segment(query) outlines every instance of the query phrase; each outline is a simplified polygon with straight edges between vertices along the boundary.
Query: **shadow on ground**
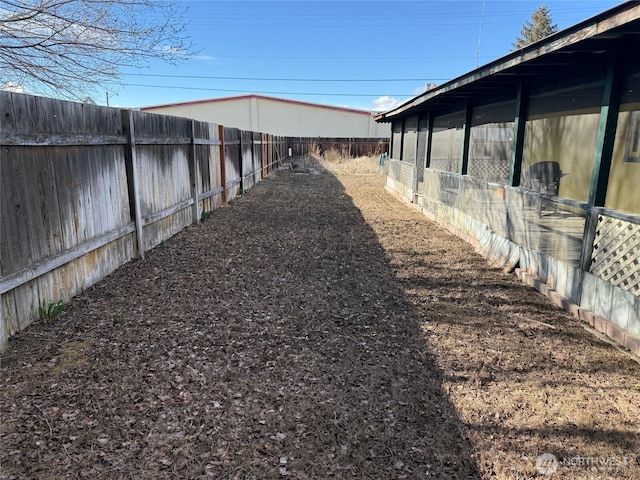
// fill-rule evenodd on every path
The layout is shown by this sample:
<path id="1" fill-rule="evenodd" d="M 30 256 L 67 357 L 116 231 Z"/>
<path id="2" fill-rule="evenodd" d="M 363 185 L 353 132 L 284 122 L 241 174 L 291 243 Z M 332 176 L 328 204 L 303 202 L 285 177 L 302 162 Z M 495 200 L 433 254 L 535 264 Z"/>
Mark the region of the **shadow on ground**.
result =
<path id="1" fill-rule="evenodd" d="M 400 203 L 382 191 L 383 182 L 354 177 L 339 177 L 383 246 L 405 301 L 411 304 L 415 318 L 419 318 L 432 354 L 444 374 L 442 385 L 474 447 L 476 464 L 484 478 L 532 478 L 542 475 L 536 463 L 543 453 L 556 455 L 558 471 L 544 478 L 599 479 L 640 479 L 640 367 L 629 354 L 614 348 L 586 330 L 581 323 L 549 302 L 547 298 L 519 282 L 514 276 L 491 268 L 469 245 L 428 221 L 418 212 Z"/>
<path id="2" fill-rule="evenodd" d="M 444 377 L 425 340 L 420 318 L 405 293 L 377 237 L 335 176 L 288 171 L 274 175 L 228 207 L 216 211 L 206 223 L 188 228 L 148 254 L 146 260 L 129 263 L 76 299 L 53 326 L 38 324 L 13 339 L 2 364 L 1 423 L 2 446 L 0 478 L 257 478 L 323 479 L 328 478 L 429 478 L 468 479 L 480 477 L 467 431 L 443 387 Z"/>

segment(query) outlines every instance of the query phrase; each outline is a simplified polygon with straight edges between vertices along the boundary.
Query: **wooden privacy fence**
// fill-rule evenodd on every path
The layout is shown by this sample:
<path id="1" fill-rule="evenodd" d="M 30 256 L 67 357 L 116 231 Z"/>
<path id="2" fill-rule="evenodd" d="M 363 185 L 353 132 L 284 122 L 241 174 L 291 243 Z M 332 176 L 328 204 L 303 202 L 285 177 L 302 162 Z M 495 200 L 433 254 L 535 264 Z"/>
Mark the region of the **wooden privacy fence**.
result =
<path id="1" fill-rule="evenodd" d="M 325 152 L 333 150 L 343 155 L 353 157 L 375 155 L 379 155 L 389 151 L 389 138 L 336 138 L 302 137 L 287 137 L 287 145 L 291 152 L 291 156 L 296 156 L 305 155 L 310 152 L 316 153 L 321 155 Z"/>
<path id="2" fill-rule="evenodd" d="M 137 257 L 201 218 L 202 213 L 216 209 L 263 179 L 288 155 L 306 155 L 309 151 L 334 149 L 352 156 L 379 154 L 387 151 L 389 139 L 334 139 L 285 137 L 241 130 L 183 118 L 71 102 L 0 91 L 0 113 L 2 117 L 0 172 L 0 350 L 6 347 L 9 336 L 23 329 L 37 318 L 38 306 L 44 301 L 68 300 L 130 260 Z"/>
<path id="3" fill-rule="evenodd" d="M 189 225 L 199 221 L 202 213 L 219 207 L 254 185 L 271 172 L 285 155 L 287 143 L 285 138 L 181 118 L 70 102 L 0 91 L 0 113 L 2 117 L 0 172 L 0 350 L 7 345 L 8 337 L 24 328 L 36 318 L 38 306 L 43 301 L 67 300 L 135 257 L 143 257 L 145 252 Z"/>

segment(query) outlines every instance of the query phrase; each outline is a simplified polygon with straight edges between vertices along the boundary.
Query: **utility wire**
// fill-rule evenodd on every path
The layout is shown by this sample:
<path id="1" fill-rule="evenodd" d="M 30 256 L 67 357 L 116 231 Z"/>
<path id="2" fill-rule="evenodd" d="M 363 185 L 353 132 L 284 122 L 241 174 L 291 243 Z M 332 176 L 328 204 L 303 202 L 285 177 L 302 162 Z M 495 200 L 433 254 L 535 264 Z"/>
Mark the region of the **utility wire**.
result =
<path id="1" fill-rule="evenodd" d="M 322 60 L 326 59 L 333 60 L 393 60 L 397 59 L 404 60 L 408 59 L 413 60 L 431 60 L 454 59 L 469 59 L 476 58 L 472 55 L 448 56 L 445 55 L 441 56 L 428 55 L 430 56 L 410 55 L 404 56 L 400 55 L 386 56 L 377 55 L 371 56 L 360 55 L 356 56 L 311 56 L 307 55 L 301 56 L 280 56 L 258 55 L 213 55 L 212 53 L 211 58 L 249 59 L 282 59 L 313 60 Z M 489 55 L 481 55 L 481 58 L 492 57 Z"/>
<path id="2" fill-rule="evenodd" d="M 449 78 L 438 78 L 424 77 L 416 78 L 370 79 L 322 79 L 300 78 L 281 78 L 259 77 L 240 77 L 218 76 L 181 75 L 159 74 L 129 73 L 124 76 L 158 77 L 161 78 L 185 78 L 198 79 L 221 80 L 236 80 L 259 81 L 280 81 L 285 82 L 289 81 L 302 82 L 386 82 L 424 82 L 426 79 L 434 81 L 445 81 Z"/>
<path id="3" fill-rule="evenodd" d="M 253 17 L 260 19 L 272 17 L 277 18 L 309 18 L 315 20 L 337 18 L 335 19 L 353 18 L 360 19 L 373 17 L 374 18 L 378 17 L 382 19 L 395 18 L 461 18 L 472 17 L 476 18 L 480 15 L 474 12 L 443 12 L 443 13 L 431 11 L 427 12 L 369 12 L 347 13 L 326 13 L 315 11 L 311 13 L 277 12 L 279 13 L 257 12 L 251 12 L 245 9 L 235 12 L 202 12 L 198 11 L 188 12 L 187 16 L 194 18 L 204 18 L 208 16 L 218 19 L 227 18 L 240 18 Z M 509 17 L 522 15 L 531 13 L 530 9 L 524 9 L 520 10 L 516 9 L 511 9 L 507 12 L 491 12 L 486 15 L 493 17 Z M 589 7 L 580 6 L 575 7 L 554 7 L 554 13 L 572 13 L 586 11 L 590 11 Z"/>
<path id="4" fill-rule="evenodd" d="M 392 93 L 374 94 L 352 93 L 330 93 L 308 92 L 295 92 L 273 91 L 252 91 L 232 89 L 226 89 L 199 87 L 191 87 L 177 86 L 142 84 L 130 83 L 112 82 L 104 82 L 125 86 L 151 88 L 160 88 L 178 90 L 186 90 L 209 91 L 223 92 L 240 93 L 293 95 L 326 96 L 346 96 L 369 97 L 394 96 L 411 97 L 416 95 L 413 93 Z"/>

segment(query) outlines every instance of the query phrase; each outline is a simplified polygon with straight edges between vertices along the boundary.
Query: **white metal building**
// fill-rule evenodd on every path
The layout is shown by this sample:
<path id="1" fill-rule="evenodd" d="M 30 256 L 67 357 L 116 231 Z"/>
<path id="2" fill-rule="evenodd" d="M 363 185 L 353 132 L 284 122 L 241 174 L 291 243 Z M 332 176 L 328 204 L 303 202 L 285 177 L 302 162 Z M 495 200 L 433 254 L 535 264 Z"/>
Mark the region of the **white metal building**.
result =
<path id="1" fill-rule="evenodd" d="M 215 123 L 246 130 L 263 132 L 278 135 L 304 137 L 322 137 L 327 138 L 338 137 L 381 138 L 390 136 L 390 125 L 374 122 L 371 112 L 347 108 L 324 105 L 257 95 L 240 96 L 161 105 L 142 108 L 143 111 L 185 117 Z"/>

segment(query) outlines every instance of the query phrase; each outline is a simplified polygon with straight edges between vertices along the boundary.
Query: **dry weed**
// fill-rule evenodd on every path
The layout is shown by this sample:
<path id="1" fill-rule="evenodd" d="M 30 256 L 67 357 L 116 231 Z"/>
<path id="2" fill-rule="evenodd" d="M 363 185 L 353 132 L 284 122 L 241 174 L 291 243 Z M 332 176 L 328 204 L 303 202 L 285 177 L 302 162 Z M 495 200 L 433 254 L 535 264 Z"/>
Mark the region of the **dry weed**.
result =
<path id="1" fill-rule="evenodd" d="M 372 175 L 386 175 L 387 171 L 387 167 L 380 166 L 380 156 L 376 155 L 362 156 L 354 158 L 343 152 L 333 149 L 328 150 L 320 154 L 317 148 L 311 152 L 310 156 L 318 161 L 326 170 L 335 175 L 361 175 L 365 174 Z"/>

